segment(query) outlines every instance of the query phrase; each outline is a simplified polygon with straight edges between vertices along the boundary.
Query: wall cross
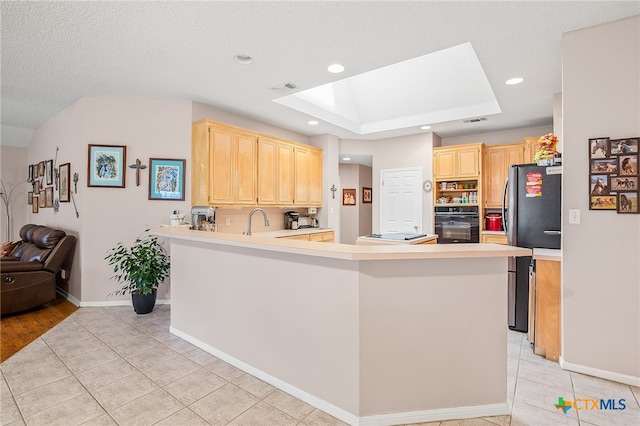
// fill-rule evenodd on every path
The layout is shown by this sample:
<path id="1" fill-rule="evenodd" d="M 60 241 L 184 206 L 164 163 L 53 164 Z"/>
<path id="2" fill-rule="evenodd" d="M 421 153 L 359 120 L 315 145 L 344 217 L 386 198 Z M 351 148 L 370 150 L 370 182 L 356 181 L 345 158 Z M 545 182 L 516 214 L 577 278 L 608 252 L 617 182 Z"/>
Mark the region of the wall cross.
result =
<path id="1" fill-rule="evenodd" d="M 140 186 L 140 170 L 145 169 L 146 169 L 147 165 L 142 165 L 139 159 L 136 159 L 136 160 L 135 164 L 129 165 L 130 168 L 135 169 L 136 169 L 136 186 Z"/>

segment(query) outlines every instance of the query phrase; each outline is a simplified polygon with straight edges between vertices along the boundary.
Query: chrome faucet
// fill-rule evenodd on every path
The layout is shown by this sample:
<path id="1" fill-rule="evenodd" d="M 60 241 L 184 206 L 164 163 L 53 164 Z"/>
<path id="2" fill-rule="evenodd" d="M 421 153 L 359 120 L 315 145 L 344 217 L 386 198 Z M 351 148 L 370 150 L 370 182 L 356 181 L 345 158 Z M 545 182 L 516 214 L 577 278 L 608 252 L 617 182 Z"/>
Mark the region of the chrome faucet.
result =
<path id="1" fill-rule="evenodd" d="M 247 225 L 247 230 L 244 234 L 249 236 L 252 235 L 251 230 L 251 221 L 253 214 L 257 211 L 261 212 L 264 218 L 264 223 L 267 228 L 269 225 L 269 221 L 266 212 L 261 208 L 255 208 L 248 214 Z"/>

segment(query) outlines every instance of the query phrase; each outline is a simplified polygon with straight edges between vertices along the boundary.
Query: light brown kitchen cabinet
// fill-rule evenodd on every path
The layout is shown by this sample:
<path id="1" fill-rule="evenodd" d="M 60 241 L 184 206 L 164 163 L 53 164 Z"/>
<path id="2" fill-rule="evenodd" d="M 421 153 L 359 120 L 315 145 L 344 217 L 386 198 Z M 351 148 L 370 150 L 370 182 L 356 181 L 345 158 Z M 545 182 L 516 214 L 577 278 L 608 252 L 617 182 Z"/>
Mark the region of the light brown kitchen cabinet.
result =
<path id="1" fill-rule="evenodd" d="M 534 137 L 526 137 L 523 142 L 524 146 L 524 157 L 522 163 L 524 164 L 535 163 L 535 155 L 539 150 L 538 141 L 540 137 L 536 136 Z"/>
<path id="2" fill-rule="evenodd" d="M 469 144 L 434 148 L 434 179 L 447 179 L 451 178 L 456 179 L 461 178 L 478 177 L 481 173 L 481 163 L 483 142 L 475 144 Z"/>
<path id="3" fill-rule="evenodd" d="M 193 123 L 192 142 L 192 205 L 283 206 L 321 207 L 322 202 L 322 150 L 304 145 L 279 139 L 205 119 Z"/>
<path id="4" fill-rule="evenodd" d="M 294 205 L 303 206 L 321 206 L 322 202 L 322 151 L 308 147 L 295 146 L 294 152 L 295 172 L 295 186 Z"/>
<path id="5" fill-rule="evenodd" d="M 535 261 L 535 294 L 531 295 L 535 298 L 534 334 L 533 339 L 535 353 L 551 360 L 557 361 L 561 353 L 561 325 L 560 321 L 561 313 L 561 306 L 560 302 L 561 290 L 561 261 L 541 260 L 539 259 Z"/>
<path id="6" fill-rule="evenodd" d="M 508 245 L 508 240 L 506 235 L 490 234 L 482 234 L 481 239 L 481 243 L 494 243 L 499 244 Z"/>
<path id="7" fill-rule="evenodd" d="M 321 242 L 334 242 L 335 238 L 335 231 L 326 231 L 324 232 L 317 232 L 305 234 L 296 234 L 298 235 L 279 237 L 280 238 L 298 240 L 310 241 Z"/>
<path id="8" fill-rule="evenodd" d="M 484 208 L 501 208 L 505 181 L 508 176 L 509 167 L 513 164 L 522 164 L 524 155 L 524 146 L 522 143 L 515 144 L 485 146 L 483 164 L 483 176 L 484 180 L 483 185 Z"/>

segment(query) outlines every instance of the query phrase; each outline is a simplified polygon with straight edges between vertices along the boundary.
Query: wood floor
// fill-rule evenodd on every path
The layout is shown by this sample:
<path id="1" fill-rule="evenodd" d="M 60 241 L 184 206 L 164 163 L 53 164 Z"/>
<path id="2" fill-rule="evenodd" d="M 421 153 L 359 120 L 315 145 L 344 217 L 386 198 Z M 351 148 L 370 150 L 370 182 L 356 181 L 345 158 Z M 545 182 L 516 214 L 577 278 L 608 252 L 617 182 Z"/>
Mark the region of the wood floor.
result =
<path id="1" fill-rule="evenodd" d="M 0 321 L 0 362 L 3 362 L 67 317 L 79 308 L 60 295 L 58 293 L 56 300 L 38 309 L 10 316 L 2 317 Z"/>

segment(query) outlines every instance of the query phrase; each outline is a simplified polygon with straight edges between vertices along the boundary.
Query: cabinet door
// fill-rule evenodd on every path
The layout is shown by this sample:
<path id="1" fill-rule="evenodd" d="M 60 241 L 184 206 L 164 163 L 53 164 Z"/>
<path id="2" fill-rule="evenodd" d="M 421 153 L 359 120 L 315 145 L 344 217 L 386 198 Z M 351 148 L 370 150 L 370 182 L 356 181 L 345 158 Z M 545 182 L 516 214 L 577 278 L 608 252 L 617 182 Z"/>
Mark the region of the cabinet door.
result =
<path id="1" fill-rule="evenodd" d="M 258 142 L 258 204 L 266 205 L 271 204 L 277 204 L 276 188 L 278 175 L 277 166 L 278 142 L 270 139 L 259 137 Z"/>
<path id="2" fill-rule="evenodd" d="M 309 205 L 310 164 L 310 152 L 308 148 L 295 146 L 295 191 L 294 204 L 297 205 L 305 206 Z"/>
<path id="3" fill-rule="evenodd" d="M 257 204 L 257 181 L 256 177 L 257 169 L 257 137 L 247 133 L 235 132 L 235 145 L 236 158 L 234 175 L 235 179 L 234 198 L 236 204 L 253 205 Z"/>
<path id="4" fill-rule="evenodd" d="M 522 164 L 524 160 L 524 154 L 525 146 L 521 142 L 516 144 L 510 144 L 504 146 L 505 151 L 505 155 L 507 170 L 507 176 L 508 174 L 508 170 L 510 165 L 518 164 Z"/>
<path id="5" fill-rule="evenodd" d="M 484 163 L 484 185 L 483 190 L 484 206 L 494 208 L 501 207 L 502 199 L 502 194 L 505 176 L 506 153 L 504 147 L 500 146 L 489 146 L 485 148 Z"/>
<path id="6" fill-rule="evenodd" d="M 191 206 L 204 206 L 208 204 L 209 161 L 209 126 L 204 122 L 198 122 L 193 124 L 192 129 L 192 146 L 191 169 Z"/>
<path id="7" fill-rule="evenodd" d="M 538 152 L 539 148 L 537 141 L 538 141 L 539 137 L 526 137 L 524 140 L 524 153 L 523 164 L 535 163 L 535 154 Z"/>
<path id="8" fill-rule="evenodd" d="M 433 160 L 434 177 L 435 179 L 440 178 L 449 178 L 454 177 L 455 173 L 454 167 L 455 163 L 455 150 L 451 148 L 444 149 L 434 149 L 434 162 Z"/>
<path id="9" fill-rule="evenodd" d="M 309 206 L 322 206 L 322 150 L 310 150 L 309 165 Z"/>
<path id="10" fill-rule="evenodd" d="M 209 170 L 208 193 L 208 204 L 230 204 L 234 203 L 233 179 L 234 161 L 234 134 L 233 130 L 215 126 L 210 126 Z"/>
<path id="11" fill-rule="evenodd" d="M 457 160 L 456 167 L 456 177 L 476 177 L 480 175 L 480 157 L 481 153 L 479 147 L 476 146 L 472 147 L 461 147 L 457 148 L 456 153 Z"/>
<path id="12" fill-rule="evenodd" d="M 276 183 L 276 204 L 281 205 L 289 206 L 293 205 L 294 199 L 295 171 L 294 146 L 288 143 L 278 142 L 276 149 L 277 178 Z"/>

